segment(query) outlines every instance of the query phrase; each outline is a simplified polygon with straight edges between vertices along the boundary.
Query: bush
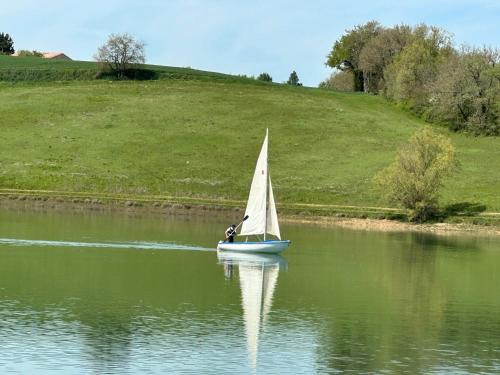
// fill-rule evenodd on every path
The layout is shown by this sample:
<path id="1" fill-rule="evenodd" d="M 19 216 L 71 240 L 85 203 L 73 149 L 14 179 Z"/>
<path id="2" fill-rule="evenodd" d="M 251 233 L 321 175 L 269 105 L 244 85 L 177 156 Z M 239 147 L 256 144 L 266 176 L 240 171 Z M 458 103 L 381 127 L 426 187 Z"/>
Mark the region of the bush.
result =
<path id="1" fill-rule="evenodd" d="M 114 70 L 102 71 L 97 74 L 96 79 L 110 79 L 115 80 L 119 79 L 140 80 L 158 80 L 159 76 L 158 72 L 149 69 L 132 68 L 122 71 L 124 72 L 119 72 Z"/>
<path id="2" fill-rule="evenodd" d="M 264 72 L 257 77 L 257 80 L 268 82 L 272 82 L 273 79 L 272 78 L 268 73 Z"/>
<path id="3" fill-rule="evenodd" d="M 16 82 L 29 81 L 60 81 L 83 80 L 90 80 L 95 79 L 96 73 L 96 69 L 0 69 L 0 81 Z"/>
<path id="4" fill-rule="evenodd" d="M 396 161 L 376 176 L 376 181 L 386 193 L 390 201 L 401 205 L 411 211 L 409 216 L 412 221 L 421 222 L 429 220 L 437 213 L 438 193 L 445 177 L 450 176 L 456 165 L 454 148 L 449 139 L 432 131 L 428 126 L 413 135 L 407 144 L 400 149 Z"/>
<path id="5" fill-rule="evenodd" d="M 355 80 L 354 73 L 350 71 L 341 71 L 334 73 L 327 79 L 319 84 L 319 88 L 325 88 L 332 89 L 340 91 L 355 91 Z"/>
<path id="6" fill-rule="evenodd" d="M 43 57 L 43 55 L 41 52 L 34 50 L 31 51 L 27 50 L 19 50 L 18 52 L 18 56 L 23 57 Z"/>

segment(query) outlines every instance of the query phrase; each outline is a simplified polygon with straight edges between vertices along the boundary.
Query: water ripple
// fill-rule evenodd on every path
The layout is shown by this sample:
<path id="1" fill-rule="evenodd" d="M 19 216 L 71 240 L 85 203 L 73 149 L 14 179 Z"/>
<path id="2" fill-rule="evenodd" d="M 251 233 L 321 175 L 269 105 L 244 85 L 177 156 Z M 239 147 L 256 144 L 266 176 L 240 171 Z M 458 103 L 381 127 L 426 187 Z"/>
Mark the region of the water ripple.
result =
<path id="1" fill-rule="evenodd" d="M 214 249 L 196 246 L 173 243 L 145 242 L 84 242 L 62 241 L 38 240 L 17 239 L 5 238 L 0 238 L 0 244 L 12 246 L 30 246 L 53 247 L 76 247 L 99 248 L 118 248 L 133 249 L 156 250 L 176 250 L 199 251 L 215 251 Z"/>

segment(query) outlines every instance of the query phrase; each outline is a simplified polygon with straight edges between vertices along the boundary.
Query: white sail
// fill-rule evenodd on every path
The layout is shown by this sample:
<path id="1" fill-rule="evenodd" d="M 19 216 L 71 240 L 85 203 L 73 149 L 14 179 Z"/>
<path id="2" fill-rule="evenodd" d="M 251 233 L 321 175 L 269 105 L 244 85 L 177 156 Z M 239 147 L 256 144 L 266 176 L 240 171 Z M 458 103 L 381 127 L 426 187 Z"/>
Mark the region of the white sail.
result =
<path id="1" fill-rule="evenodd" d="M 269 178 L 269 201 L 267 215 L 267 227 L 266 229 L 267 233 L 271 234 L 275 236 L 279 239 L 281 239 L 279 226 L 277 214 L 272 185 L 270 177 Z"/>
<path id="2" fill-rule="evenodd" d="M 266 229 L 267 184 L 268 174 L 267 162 L 268 156 L 268 135 L 266 130 L 266 134 L 256 166 L 251 186 L 245 214 L 250 217 L 245 221 L 243 223 L 240 235 L 257 235 L 264 234 Z"/>

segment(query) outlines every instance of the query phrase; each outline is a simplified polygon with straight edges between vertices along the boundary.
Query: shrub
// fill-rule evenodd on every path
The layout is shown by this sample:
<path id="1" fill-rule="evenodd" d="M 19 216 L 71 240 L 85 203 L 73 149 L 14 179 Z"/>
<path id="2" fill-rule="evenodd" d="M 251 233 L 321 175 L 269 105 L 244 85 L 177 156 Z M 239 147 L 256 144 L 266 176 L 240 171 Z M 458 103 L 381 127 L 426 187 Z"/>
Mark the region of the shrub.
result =
<path id="1" fill-rule="evenodd" d="M 325 88 L 332 89 L 340 91 L 355 91 L 355 80 L 354 73 L 350 71 L 341 71 L 334 73 L 327 79 L 319 84 L 319 88 Z"/>
<path id="2" fill-rule="evenodd" d="M 17 54 L 21 57 L 43 57 L 43 55 L 41 52 L 34 50 L 31 51 L 27 50 L 19 50 Z"/>
<path id="3" fill-rule="evenodd" d="M 268 73 L 264 72 L 257 77 L 257 80 L 268 82 L 272 82 L 273 79 L 272 78 Z"/>
<path id="4" fill-rule="evenodd" d="M 111 70 L 101 71 L 97 74 L 96 79 L 119 79 L 142 80 L 158 80 L 159 76 L 158 72 L 149 69 L 131 68 L 125 70 L 121 72 Z"/>
<path id="5" fill-rule="evenodd" d="M 456 165 L 454 148 L 449 139 L 432 131 L 428 126 L 413 135 L 407 144 L 400 149 L 395 162 L 381 172 L 376 177 L 376 181 L 385 191 L 390 201 L 397 203 L 410 210 L 410 220 L 423 223 L 433 217 L 437 212 L 438 192 L 443 183 L 443 179 L 452 173 Z"/>

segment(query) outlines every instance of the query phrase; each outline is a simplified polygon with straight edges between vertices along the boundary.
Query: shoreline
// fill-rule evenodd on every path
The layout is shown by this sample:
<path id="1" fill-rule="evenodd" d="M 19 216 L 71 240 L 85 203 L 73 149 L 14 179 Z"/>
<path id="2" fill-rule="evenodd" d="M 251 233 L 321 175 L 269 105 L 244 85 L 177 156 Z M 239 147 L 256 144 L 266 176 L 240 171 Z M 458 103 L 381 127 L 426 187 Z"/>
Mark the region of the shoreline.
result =
<path id="1" fill-rule="evenodd" d="M 23 191 L 14 194 L 12 190 L 0 192 L 0 208 L 34 210 L 104 212 L 112 212 L 128 214 L 186 216 L 215 216 L 230 220 L 237 220 L 245 212 L 239 201 L 221 201 L 216 204 L 213 200 L 192 198 L 192 202 L 185 202 L 163 199 L 163 202 L 146 197 L 133 200 L 128 197 L 107 197 L 97 194 L 83 198 L 83 193 L 74 194 L 61 192 Z M 443 235 L 459 235 L 500 236 L 500 225 L 481 225 L 470 223 L 449 223 L 445 222 L 418 224 L 382 218 L 371 218 L 361 214 L 365 217 L 352 217 L 347 214 L 339 213 L 332 215 L 310 214 L 285 212 L 280 214 L 280 221 L 284 223 L 316 225 L 356 230 L 383 232 L 416 232 Z M 397 209 L 387 209 L 393 212 Z"/>
<path id="2" fill-rule="evenodd" d="M 377 232 L 396 233 L 406 232 L 425 233 L 440 235 L 462 235 L 485 236 L 500 236 L 500 227 L 461 223 L 430 223 L 418 224 L 393 220 L 382 219 L 358 218 L 346 218 L 326 217 L 322 216 L 311 218 L 306 217 L 302 218 L 293 216 L 285 216 L 281 222 L 295 223 L 312 224 L 323 226 L 334 226 L 348 229 Z"/>

